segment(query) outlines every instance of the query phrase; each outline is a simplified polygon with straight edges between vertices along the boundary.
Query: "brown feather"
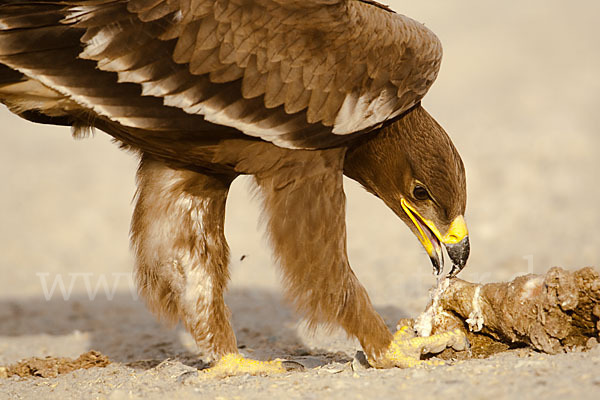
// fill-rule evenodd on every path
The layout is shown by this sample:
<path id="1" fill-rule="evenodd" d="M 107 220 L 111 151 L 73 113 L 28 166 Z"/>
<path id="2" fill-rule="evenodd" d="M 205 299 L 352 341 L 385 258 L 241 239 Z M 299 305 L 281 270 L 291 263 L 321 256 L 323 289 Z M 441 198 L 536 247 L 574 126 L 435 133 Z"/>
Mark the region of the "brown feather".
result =
<path id="1" fill-rule="evenodd" d="M 194 44 L 195 51 L 202 50 L 210 50 L 215 48 L 219 46 L 222 39 L 218 33 L 218 23 L 214 18 L 209 18 L 203 19 L 196 36 Z"/>
<path id="2" fill-rule="evenodd" d="M 321 90 L 313 90 L 311 93 L 310 100 L 308 106 L 307 121 L 310 123 L 315 123 L 321 121 L 323 117 L 322 114 L 322 109 L 327 100 L 329 93 L 325 92 Z"/>
<path id="3" fill-rule="evenodd" d="M 269 108 L 273 108 L 279 106 L 284 103 L 285 99 L 285 95 L 284 84 L 282 80 L 278 71 L 274 70 L 268 74 L 267 79 L 265 93 L 265 107 Z"/>
<path id="4" fill-rule="evenodd" d="M 199 29 L 201 21 L 195 21 L 187 25 L 186 25 L 182 32 L 181 36 L 177 40 L 177 44 L 174 50 L 173 55 L 173 60 L 177 63 L 182 64 L 190 62 L 194 48 L 195 48 L 196 42 L 197 33 Z"/>
<path id="5" fill-rule="evenodd" d="M 165 2 L 162 0 L 130 0 L 127 6 L 128 10 L 133 13 L 141 13 L 146 12 Z"/>
<path id="6" fill-rule="evenodd" d="M 228 249 L 223 231 L 225 204 L 230 183 L 240 174 L 253 174 L 263 198 L 270 240 L 282 270 L 289 297 L 311 325 L 339 326 L 358 339 L 370 358 L 382 355 L 393 338 L 349 266 L 346 248 L 343 174 L 350 176 L 378 196 L 407 223 L 411 225 L 398 200 L 410 197 L 414 180 L 427 184 L 436 202 L 420 211 L 444 231 L 452 218 L 464 213 L 466 198 L 463 165 L 448 136 L 418 104 L 437 75 L 442 51 L 437 38 L 421 25 L 370 0 L 191 0 L 69 1 L 36 2 L 13 0 L 0 6 L 0 100 L 18 115 L 36 122 L 73 125 L 79 132 L 90 126 L 101 129 L 141 155 L 131 238 L 136 256 L 136 276 L 140 290 L 152 310 L 171 321 L 181 320 L 197 341 L 215 357 L 238 351 L 223 297 L 228 278 Z"/>
<path id="7" fill-rule="evenodd" d="M 231 64 L 219 70 L 213 71 L 210 74 L 210 81 L 216 83 L 224 83 L 234 81 L 240 79 L 244 76 L 244 69 L 241 68 L 234 64 Z"/>
<path id="8" fill-rule="evenodd" d="M 153 21 L 161 18 L 167 15 L 172 12 L 173 12 L 173 8 L 166 2 L 160 2 L 151 8 L 141 11 L 136 12 L 138 15 L 141 21 L 146 22 Z"/>
<path id="9" fill-rule="evenodd" d="M 217 48 L 206 50 L 201 50 L 195 49 L 190 62 L 189 67 L 190 72 L 195 75 L 201 75 L 209 73 L 213 71 L 219 70 L 225 66 L 221 61 L 219 55 L 219 49 Z"/>
<path id="10" fill-rule="evenodd" d="M 308 107 L 312 94 L 312 92 L 304 90 L 302 86 L 301 81 L 297 80 L 293 80 L 285 85 L 285 111 L 289 114 L 294 114 Z"/>
<path id="11" fill-rule="evenodd" d="M 266 87 L 267 76 L 259 72 L 256 65 L 256 58 L 252 57 L 249 62 L 245 71 L 242 86 L 242 94 L 246 99 L 250 99 L 264 94 Z"/>

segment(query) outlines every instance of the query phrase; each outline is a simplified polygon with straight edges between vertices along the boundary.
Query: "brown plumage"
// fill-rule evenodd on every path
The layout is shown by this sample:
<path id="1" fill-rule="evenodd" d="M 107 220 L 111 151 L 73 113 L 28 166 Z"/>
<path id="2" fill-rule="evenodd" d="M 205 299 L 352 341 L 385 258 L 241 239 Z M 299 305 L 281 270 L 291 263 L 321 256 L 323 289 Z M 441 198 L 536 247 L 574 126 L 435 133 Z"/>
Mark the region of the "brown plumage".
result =
<path id="1" fill-rule="evenodd" d="M 439 270 L 442 260 L 441 243 L 445 244 L 458 272 L 468 258 L 468 240 L 463 218 L 466 200 L 464 170 L 460 157 L 447 135 L 419 103 L 436 77 L 441 59 L 441 47 L 436 37 L 422 25 L 370 0 L 9 0 L 0 5 L 0 100 L 13 112 L 34 122 L 73 126 L 76 135 L 91 127 L 103 130 L 140 155 L 137 198 L 131 229 L 139 288 L 152 311 L 171 320 L 182 320 L 199 344 L 216 357 L 238 351 L 223 296 L 228 279 L 228 249 L 223 230 L 225 203 L 231 182 L 241 174 L 253 175 L 263 199 L 269 237 L 281 267 L 290 298 L 311 324 L 338 325 L 357 338 L 370 357 L 380 357 L 393 338 L 349 266 L 346 250 L 343 174 L 353 178 L 386 203 L 414 231 Z"/>

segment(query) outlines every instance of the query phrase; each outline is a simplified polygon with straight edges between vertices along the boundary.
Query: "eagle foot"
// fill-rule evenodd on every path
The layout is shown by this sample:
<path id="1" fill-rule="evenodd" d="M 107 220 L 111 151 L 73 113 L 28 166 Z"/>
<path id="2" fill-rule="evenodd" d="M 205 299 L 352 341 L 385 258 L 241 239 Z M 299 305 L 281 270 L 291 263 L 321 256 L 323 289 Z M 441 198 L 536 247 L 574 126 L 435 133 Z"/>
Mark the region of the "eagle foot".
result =
<path id="1" fill-rule="evenodd" d="M 245 375 L 269 375 L 283 373 L 303 367 L 298 363 L 280 360 L 264 361 L 260 361 L 246 358 L 238 353 L 231 353 L 223 356 L 211 367 L 202 371 L 205 378 L 221 378 L 230 376 Z"/>
<path id="2" fill-rule="evenodd" d="M 390 368 L 394 367 L 405 368 L 410 368 L 420 366 L 429 366 L 444 365 L 443 360 L 421 360 L 422 354 L 436 354 L 451 346 L 454 350 L 461 351 L 469 348 L 469 343 L 465 334 L 459 329 L 457 329 L 427 337 L 417 337 L 413 329 L 407 326 L 403 326 L 394 335 L 394 337 L 387 351 L 381 356 L 374 360 L 369 360 L 370 364 L 377 368 Z"/>

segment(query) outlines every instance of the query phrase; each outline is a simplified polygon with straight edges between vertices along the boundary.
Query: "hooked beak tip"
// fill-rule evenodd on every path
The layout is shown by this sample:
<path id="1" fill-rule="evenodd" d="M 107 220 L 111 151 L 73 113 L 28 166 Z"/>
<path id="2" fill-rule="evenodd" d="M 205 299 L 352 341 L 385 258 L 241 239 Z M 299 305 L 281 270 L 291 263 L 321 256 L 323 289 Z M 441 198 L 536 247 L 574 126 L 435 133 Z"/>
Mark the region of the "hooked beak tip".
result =
<path id="1" fill-rule="evenodd" d="M 457 243 L 449 244 L 445 244 L 448 254 L 453 263 L 452 269 L 448 275 L 449 277 L 453 277 L 457 275 L 465 266 L 469 256 L 470 252 L 470 244 L 468 236 L 465 236 L 462 240 Z"/>

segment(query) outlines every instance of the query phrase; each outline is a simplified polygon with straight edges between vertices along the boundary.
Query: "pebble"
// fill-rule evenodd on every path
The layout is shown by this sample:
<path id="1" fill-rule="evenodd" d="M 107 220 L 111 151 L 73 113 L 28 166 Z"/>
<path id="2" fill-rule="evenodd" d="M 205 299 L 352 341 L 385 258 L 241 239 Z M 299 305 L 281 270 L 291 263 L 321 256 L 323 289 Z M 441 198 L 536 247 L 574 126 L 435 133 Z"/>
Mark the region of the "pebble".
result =
<path id="1" fill-rule="evenodd" d="M 351 366 L 353 371 L 361 371 L 366 369 L 371 368 L 371 366 L 368 361 L 364 352 L 360 351 L 357 351 L 352 361 Z"/>
<path id="2" fill-rule="evenodd" d="M 177 382 L 183 384 L 187 383 L 199 377 L 199 374 L 197 370 L 193 371 L 188 371 L 181 374 L 177 377 Z"/>
<path id="3" fill-rule="evenodd" d="M 598 340 L 594 337 L 590 337 L 587 341 L 586 344 L 586 348 L 589 349 L 587 350 L 592 349 L 598 345 Z"/>

